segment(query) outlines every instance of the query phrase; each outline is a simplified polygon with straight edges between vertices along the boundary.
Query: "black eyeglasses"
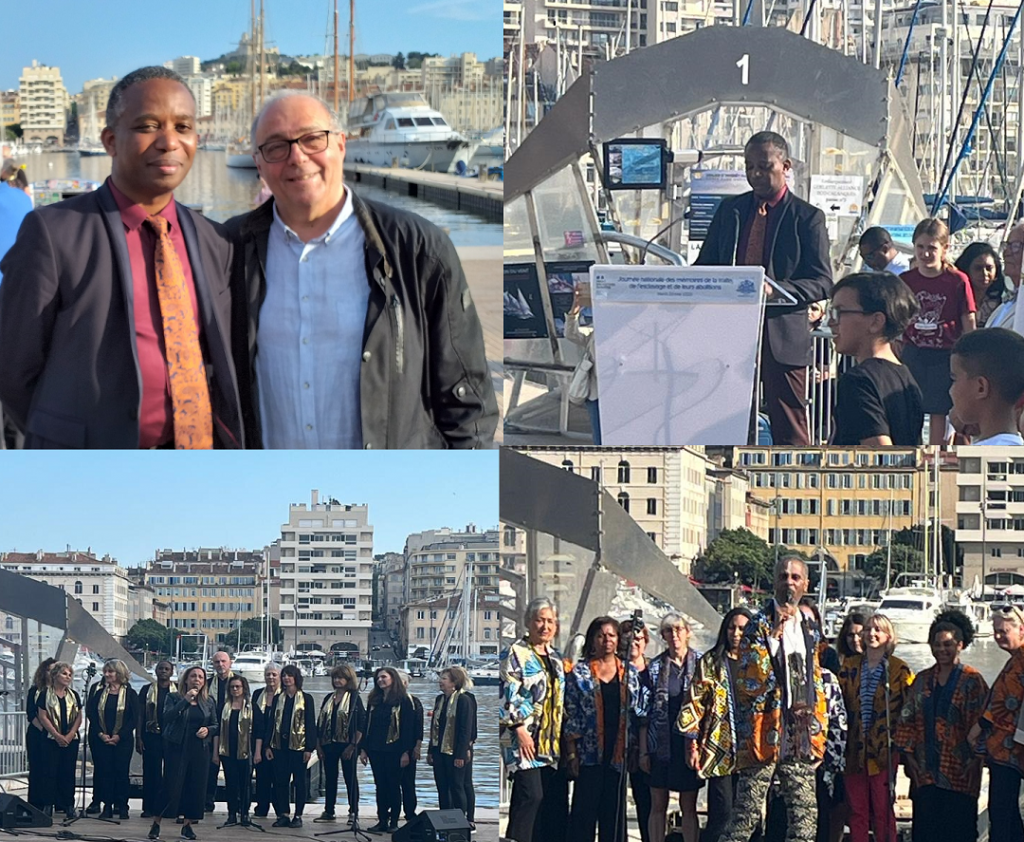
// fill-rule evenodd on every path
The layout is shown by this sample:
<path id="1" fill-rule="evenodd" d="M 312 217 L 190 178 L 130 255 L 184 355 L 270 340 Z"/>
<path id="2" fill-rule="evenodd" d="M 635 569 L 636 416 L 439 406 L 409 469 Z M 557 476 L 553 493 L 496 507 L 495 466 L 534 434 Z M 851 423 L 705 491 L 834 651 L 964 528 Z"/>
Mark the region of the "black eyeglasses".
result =
<path id="1" fill-rule="evenodd" d="M 308 133 L 298 138 L 288 140 L 280 139 L 270 141 L 258 147 L 258 149 L 267 163 L 275 163 L 283 161 L 289 157 L 292 145 L 297 144 L 301 150 L 307 154 L 315 154 L 323 151 L 327 148 L 329 136 L 338 133 L 328 130 L 321 130 Z"/>
<path id="2" fill-rule="evenodd" d="M 843 315 L 848 314 L 867 314 L 863 309 L 842 308 L 830 305 L 827 310 L 828 317 L 829 321 L 838 323 Z"/>

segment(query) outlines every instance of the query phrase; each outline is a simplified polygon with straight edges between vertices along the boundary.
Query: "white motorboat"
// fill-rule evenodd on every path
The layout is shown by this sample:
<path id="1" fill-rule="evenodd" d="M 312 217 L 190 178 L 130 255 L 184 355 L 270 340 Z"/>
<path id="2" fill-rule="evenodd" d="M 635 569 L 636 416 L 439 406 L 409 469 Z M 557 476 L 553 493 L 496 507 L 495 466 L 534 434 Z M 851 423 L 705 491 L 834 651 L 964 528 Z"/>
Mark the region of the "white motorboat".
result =
<path id="1" fill-rule="evenodd" d="M 447 173 L 459 151 L 470 144 L 464 137 L 449 126 L 443 115 L 430 107 L 420 92 L 390 92 L 375 94 L 353 102 L 349 115 L 346 145 L 346 157 L 348 161 L 382 167 L 389 167 L 396 163 L 401 167 Z"/>
<path id="2" fill-rule="evenodd" d="M 500 683 L 500 674 L 498 666 L 478 666 L 469 668 L 468 673 L 475 686 L 498 686 Z"/>
<path id="3" fill-rule="evenodd" d="M 248 142 L 237 142 L 228 144 L 225 151 L 226 157 L 226 162 L 228 167 L 239 169 L 256 169 L 256 163 L 252 153 L 251 147 Z"/>
<path id="4" fill-rule="evenodd" d="M 926 586 L 895 587 L 885 591 L 877 611 L 892 620 L 898 643 L 927 643 L 929 628 L 944 605 L 944 597 L 937 589 Z"/>
<path id="5" fill-rule="evenodd" d="M 232 663 L 231 671 L 244 677 L 249 683 L 264 681 L 265 668 L 272 664 L 277 665 L 270 654 L 261 650 L 244 651 L 237 655 Z"/>

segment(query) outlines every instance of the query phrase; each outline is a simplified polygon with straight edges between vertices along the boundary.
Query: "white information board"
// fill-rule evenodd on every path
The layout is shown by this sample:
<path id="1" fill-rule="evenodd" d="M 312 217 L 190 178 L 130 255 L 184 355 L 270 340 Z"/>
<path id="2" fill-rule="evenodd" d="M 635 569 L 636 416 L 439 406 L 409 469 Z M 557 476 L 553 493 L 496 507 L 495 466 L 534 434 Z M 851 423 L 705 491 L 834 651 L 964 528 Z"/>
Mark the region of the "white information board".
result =
<path id="1" fill-rule="evenodd" d="M 838 216 L 860 217 L 864 192 L 864 177 L 857 175 L 811 175 L 809 203 L 821 209 L 828 216 Z"/>
<path id="2" fill-rule="evenodd" d="M 764 306 L 762 267 L 594 266 L 590 268 L 602 438 L 603 445 L 746 445 L 754 391 L 757 351 Z"/>

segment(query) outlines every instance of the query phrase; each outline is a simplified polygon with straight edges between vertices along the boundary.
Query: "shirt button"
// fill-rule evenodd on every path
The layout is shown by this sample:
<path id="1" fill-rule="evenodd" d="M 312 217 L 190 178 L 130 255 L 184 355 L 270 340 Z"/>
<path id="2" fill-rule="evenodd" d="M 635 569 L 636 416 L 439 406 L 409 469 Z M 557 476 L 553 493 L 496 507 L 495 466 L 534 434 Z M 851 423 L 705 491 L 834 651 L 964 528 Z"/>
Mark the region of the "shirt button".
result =
<path id="1" fill-rule="evenodd" d="M 302 342 L 304 345 L 308 345 L 309 340 L 308 337 L 304 337 L 302 340 Z"/>
<path id="2" fill-rule="evenodd" d="M 305 255 L 301 257 L 301 262 L 308 262 L 308 255 Z"/>
<path id="3" fill-rule="evenodd" d="M 466 392 L 465 386 L 461 385 L 456 388 L 456 395 L 461 398 L 465 396 Z"/>
<path id="4" fill-rule="evenodd" d="M 303 388 L 308 390 L 310 388 L 310 384 L 307 382 L 306 381 L 303 385 Z"/>
<path id="5" fill-rule="evenodd" d="M 313 427 L 311 424 L 307 424 L 306 427 L 307 430 L 310 431 L 314 428 Z"/>
<path id="6" fill-rule="evenodd" d="M 307 295 L 303 296 L 302 297 L 302 301 L 307 301 L 309 300 L 309 296 Z"/>
<path id="7" fill-rule="evenodd" d="M 371 447 L 373 447 L 371 443 L 366 443 L 363 448 L 368 450 L 373 448 Z"/>
<path id="8" fill-rule="evenodd" d="M 364 351 L 362 355 L 362 358 L 364 362 L 370 360 L 372 355 L 370 351 Z"/>

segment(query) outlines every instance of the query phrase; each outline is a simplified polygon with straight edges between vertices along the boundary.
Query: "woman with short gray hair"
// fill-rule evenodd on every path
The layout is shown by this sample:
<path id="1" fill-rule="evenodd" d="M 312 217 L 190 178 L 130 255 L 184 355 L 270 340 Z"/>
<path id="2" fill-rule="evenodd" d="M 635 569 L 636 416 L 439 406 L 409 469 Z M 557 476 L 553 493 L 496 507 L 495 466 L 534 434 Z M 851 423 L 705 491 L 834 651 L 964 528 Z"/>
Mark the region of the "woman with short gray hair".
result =
<path id="1" fill-rule="evenodd" d="M 507 771 L 513 782 L 506 838 L 520 842 L 540 842 L 548 838 L 564 837 L 568 813 L 567 786 L 558 771 L 564 702 L 565 672 L 561 654 L 552 646 L 558 625 L 556 609 L 548 599 L 538 598 L 528 603 L 525 613 L 527 636 L 512 645 L 501 665 L 501 688 L 502 708 L 499 731 L 501 748 Z"/>

